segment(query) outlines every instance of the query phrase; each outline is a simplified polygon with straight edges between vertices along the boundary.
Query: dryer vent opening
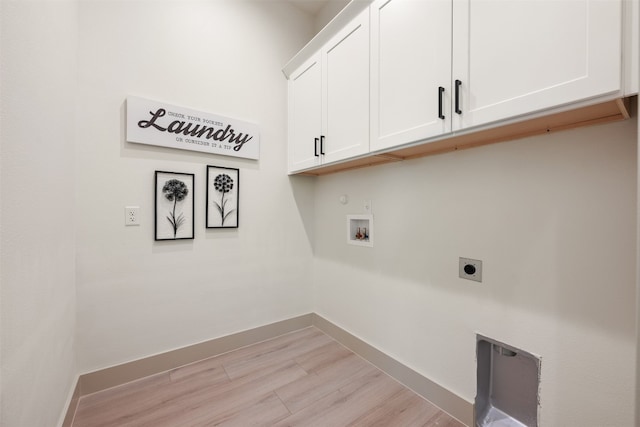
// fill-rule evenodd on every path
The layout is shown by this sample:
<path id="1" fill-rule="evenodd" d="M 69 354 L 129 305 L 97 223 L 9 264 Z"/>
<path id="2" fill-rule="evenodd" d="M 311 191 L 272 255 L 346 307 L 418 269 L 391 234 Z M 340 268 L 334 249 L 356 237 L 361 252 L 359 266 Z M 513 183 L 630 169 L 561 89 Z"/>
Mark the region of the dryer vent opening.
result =
<path id="1" fill-rule="evenodd" d="M 475 401 L 475 427 L 538 427 L 538 422 L 540 359 L 527 352 L 489 338 L 477 335 L 477 393 Z"/>

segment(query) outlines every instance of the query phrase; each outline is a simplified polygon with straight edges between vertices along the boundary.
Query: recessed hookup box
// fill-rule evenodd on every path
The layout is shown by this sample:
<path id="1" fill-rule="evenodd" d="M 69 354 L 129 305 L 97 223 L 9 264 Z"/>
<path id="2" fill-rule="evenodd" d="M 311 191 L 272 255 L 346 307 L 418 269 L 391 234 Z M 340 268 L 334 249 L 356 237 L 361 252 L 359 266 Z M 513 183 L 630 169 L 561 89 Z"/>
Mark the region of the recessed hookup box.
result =
<path id="1" fill-rule="evenodd" d="M 477 393 L 475 401 L 475 427 L 538 427 L 540 359 L 529 353 L 511 346 L 477 334 Z"/>

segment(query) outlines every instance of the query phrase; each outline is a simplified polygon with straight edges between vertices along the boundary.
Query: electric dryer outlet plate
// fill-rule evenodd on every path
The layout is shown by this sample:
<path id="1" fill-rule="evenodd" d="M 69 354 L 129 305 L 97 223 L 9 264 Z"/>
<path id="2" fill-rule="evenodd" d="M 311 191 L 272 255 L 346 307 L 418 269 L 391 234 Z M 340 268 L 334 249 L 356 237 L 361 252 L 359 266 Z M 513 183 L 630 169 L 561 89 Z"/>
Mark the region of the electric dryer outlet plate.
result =
<path id="1" fill-rule="evenodd" d="M 465 279 L 482 282 L 482 261 L 473 259 L 459 257 L 459 277 Z"/>

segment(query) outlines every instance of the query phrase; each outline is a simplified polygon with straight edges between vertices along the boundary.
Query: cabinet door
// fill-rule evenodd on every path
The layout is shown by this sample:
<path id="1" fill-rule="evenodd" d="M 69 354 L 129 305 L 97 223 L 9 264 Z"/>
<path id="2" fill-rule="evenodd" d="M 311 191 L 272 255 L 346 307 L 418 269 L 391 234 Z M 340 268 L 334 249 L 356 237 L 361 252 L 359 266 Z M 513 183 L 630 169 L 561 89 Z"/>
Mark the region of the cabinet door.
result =
<path id="1" fill-rule="evenodd" d="M 321 103 L 322 96 L 321 59 L 319 52 L 292 74 L 288 84 L 288 107 L 289 133 L 288 137 L 289 157 L 289 173 L 320 165 L 319 144 L 316 144 L 315 139 L 320 137 L 321 131 L 321 116 L 322 112 Z"/>
<path id="2" fill-rule="evenodd" d="M 459 80 L 461 114 L 454 114 L 454 130 L 483 124 L 598 96 L 617 93 L 621 88 L 621 0 L 588 0 L 554 1 L 526 0 L 453 0 L 453 81 Z"/>
<path id="3" fill-rule="evenodd" d="M 323 149 L 323 163 L 329 163 L 369 152 L 369 9 L 367 8 L 329 41 L 322 50 L 323 70 L 323 134 L 324 138 Z"/>
<path id="4" fill-rule="evenodd" d="M 371 151 L 392 147 L 449 132 L 451 128 L 450 114 L 451 50 L 451 0 L 378 0 L 372 5 L 371 34 Z M 440 102 L 445 120 L 439 117 Z M 444 88 L 444 93 L 440 95 L 439 87 Z"/>

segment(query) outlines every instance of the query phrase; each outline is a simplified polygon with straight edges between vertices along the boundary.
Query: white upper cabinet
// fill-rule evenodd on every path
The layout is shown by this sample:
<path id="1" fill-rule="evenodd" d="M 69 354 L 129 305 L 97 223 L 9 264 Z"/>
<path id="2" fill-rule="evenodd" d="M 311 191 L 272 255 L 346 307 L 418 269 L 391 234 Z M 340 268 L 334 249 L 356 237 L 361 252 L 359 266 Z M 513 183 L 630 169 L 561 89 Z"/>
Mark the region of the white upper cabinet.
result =
<path id="1" fill-rule="evenodd" d="M 369 9 L 367 8 L 329 41 L 322 50 L 323 84 L 323 129 L 322 154 L 324 163 L 332 162 L 367 153 L 369 149 L 369 68 L 370 64 L 369 47 L 370 36 L 369 31 Z"/>
<path id="2" fill-rule="evenodd" d="M 467 128 L 608 94 L 619 94 L 621 89 L 621 63 L 622 5 L 620 0 L 453 0 L 453 64 L 452 83 L 454 91 L 458 79 L 459 113 L 453 113 L 453 130 Z"/>
<path id="3" fill-rule="evenodd" d="M 404 0 L 378 0 L 371 5 L 371 150 L 376 151 L 408 142 L 440 135 L 451 131 L 450 108 L 452 7 L 451 0 L 410 1 Z"/>
<path id="4" fill-rule="evenodd" d="M 289 102 L 289 172 L 294 172 L 368 153 L 369 148 L 369 10 L 368 7 L 338 32 L 314 55 L 290 75 L 288 84 Z"/>
<path id="5" fill-rule="evenodd" d="M 289 171 L 306 169 L 320 164 L 319 145 L 319 139 L 321 132 L 321 116 L 322 112 L 321 105 L 322 94 L 321 81 L 321 56 L 319 52 L 291 74 L 288 84 L 288 110 L 289 142 L 288 146 L 289 152 Z"/>
<path id="6" fill-rule="evenodd" d="M 588 116 L 592 112 L 578 109 L 587 105 L 609 102 L 638 90 L 638 79 L 633 77 L 638 61 L 637 46 L 638 0 L 353 0 L 283 69 L 289 80 L 289 173 L 315 169 L 336 170 L 335 164 L 350 160 L 362 166 L 360 156 L 374 154 L 376 161 L 414 156 L 430 150 L 407 151 L 417 145 L 443 140 L 434 150 L 450 148 L 444 140 L 467 135 L 464 145 L 473 145 L 472 132 L 503 127 L 506 135 L 522 135 L 513 125 L 543 115 L 558 114 L 573 108 Z M 583 123 L 583 119 L 565 117 L 566 125 Z M 543 131 L 548 124 L 533 123 Z"/>
<path id="7" fill-rule="evenodd" d="M 440 136 L 449 133 L 602 96 L 621 94 L 621 62 L 622 0 L 377 0 L 372 4 L 371 65 L 371 151 L 378 151 Z"/>

